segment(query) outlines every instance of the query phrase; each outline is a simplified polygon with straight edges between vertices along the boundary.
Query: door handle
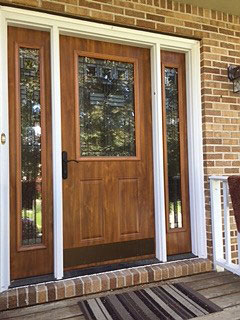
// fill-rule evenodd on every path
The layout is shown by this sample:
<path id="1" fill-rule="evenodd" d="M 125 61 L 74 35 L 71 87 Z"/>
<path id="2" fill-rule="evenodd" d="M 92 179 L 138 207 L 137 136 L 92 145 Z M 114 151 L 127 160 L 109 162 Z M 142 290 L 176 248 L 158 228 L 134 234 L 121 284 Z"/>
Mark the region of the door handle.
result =
<path id="1" fill-rule="evenodd" d="M 67 179 L 68 177 L 68 163 L 71 162 L 79 163 L 81 161 L 79 161 L 72 159 L 68 160 L 68 155 L 66 151 L 62 151 L 62 177 L 63 179 Z"/>

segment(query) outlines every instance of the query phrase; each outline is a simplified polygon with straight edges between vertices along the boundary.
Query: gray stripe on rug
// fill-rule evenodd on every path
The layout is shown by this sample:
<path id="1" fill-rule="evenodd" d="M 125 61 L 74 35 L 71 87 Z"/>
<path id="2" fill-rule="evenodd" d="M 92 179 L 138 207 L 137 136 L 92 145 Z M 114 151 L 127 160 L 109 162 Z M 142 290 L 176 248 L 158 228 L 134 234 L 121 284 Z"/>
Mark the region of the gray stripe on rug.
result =
<path id="1" fill-rule="evenodd" d="M 88 301 L 89 306 L 91 307 L 92 311 L 93 312 L 95 317 L 97 318 L 95 319 L 102 320 L 106 320 L 106 318 L 98 304 L 96 300 L 94 299 L 92 299 Z"/>
<path id="2" fill-rule="evenodd" d="M 119 315 L 121 320 L 135 320 L 126 309 L 121 302 L 117 297 L 116 295 L 112 295 L 108 297 L 108 299 L 112 304 L 114 308 Z"/>
<path id="3" fill-rule="evenodd" d="M 201 316 L 209 313 L 193 301 L 176 288 L 171 285 L 163 285 L 162 288 L 169 292 L 171 295 L 175 297 L 178 301 L 186 306 L 191 311 L 197 316 Z"/>
<path id="4" fill-rule="evenodd" d="M 158 317 L 150 310 L 146 304 L 144 304 L 142 300 L 133 292 L 129 292 L 128 295 L 131 299 L 132 298 L 139 307 L 141 311 L 143 314 L 143 319 L 146 320 L 159 320 L 159 317 Z"/>
<path id="5" fill-rule="evenodd" d="M 188 308 L 180 303 L 179 302 L 179 301 L 167 293 L 163 288 L 159 287 L 155 287 L 151 289 L 162 299 L 169 305 L 173 308 L 173 310 L 181 316 L 183 320 L 188 319 L 189 319 L 195 316 L 195 314 L 191 312 Z"/>
<path id="6" fill-rule="evenodd" d="M 182 317 L 181 317 L 165 303 L 151 290 L 149 289 L 145 289 L 145 292 L 147 292 L 147 294 L 151 296 L 162 308 L 168 312 L 168 314 L 176 320 L 182 320 Z"/>
<path id="7" fill-rule="evenodd" d="M 111 316 L 105 307 L 100 299 L 101 298 L 96 298 L 96 300 L 104 315 L 106 320 L 112 320 L 112 317 Z"/>
<path id="8" fill-rule="evenodd" d="M 150 309 L 161 319 L 173 319 L 154 299 L 145 292 L 145 290 L 138 290 L 140 291 L 135 291 L 136 295 L 138 295 L 140 299 L 144 300 L 143 301 L 146 305 Z"/>

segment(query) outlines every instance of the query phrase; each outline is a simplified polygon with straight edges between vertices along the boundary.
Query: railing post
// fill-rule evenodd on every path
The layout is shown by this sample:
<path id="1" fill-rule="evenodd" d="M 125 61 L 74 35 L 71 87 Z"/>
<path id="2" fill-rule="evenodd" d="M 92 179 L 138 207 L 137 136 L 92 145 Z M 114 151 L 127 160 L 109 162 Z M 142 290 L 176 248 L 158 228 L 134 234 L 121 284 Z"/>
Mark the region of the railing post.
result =
<path id="1" fill-rule="evenodd" d="M 211 203 L 212 225 L 213 250 L 213 256 L 214 268 L 217 269 L 217 262 L 219 259 L 223 259 L 223 234 L 221 204 L 221 185 L 220 187 L 221 181 L 219 180 L 215 180 L 210 178 L 210 189 Z"/>

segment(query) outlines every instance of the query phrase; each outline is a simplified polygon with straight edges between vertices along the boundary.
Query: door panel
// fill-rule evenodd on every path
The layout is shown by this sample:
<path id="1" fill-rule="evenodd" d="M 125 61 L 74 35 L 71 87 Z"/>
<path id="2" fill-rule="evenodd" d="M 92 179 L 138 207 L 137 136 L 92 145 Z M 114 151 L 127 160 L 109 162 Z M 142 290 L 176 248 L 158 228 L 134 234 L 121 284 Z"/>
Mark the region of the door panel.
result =
<path id="1" fill-rule="evenodd" d="M 10 137 L 10 206 L 11 213 L 10 217 L 11 271 L 11 279 L 21 278 L 51 273 L 53 269 L 52 228 L 52 180 L 51 157 L 51 126 L 50 81 L 50 38 L 49 33 L 18 28 L 8 27 L 9 88 L 9 115 Z"/>
<path id="2" fill-rule="evenodd" d="M 122 45 L 65 36 L 60 36 L 61 81 L 62 101 L 62 140 L 63 150 L 68 152 L 68 159 L 75 160 L 68 163 L 68 178 L 63 180 L 64 226 L 64 266 L 68 269 L 99 264 L 111 263 L 109 261 L 124 261 L 137 259 L 141 257 L 153 257 L 155 252 L 154 235 L 153 185 L 151 118 L 150 53 L 148 49 L 138 48 Z"/>
<path id="3" fill-rule="evenodd" d="M 165 189 L 166 217 L 167 243 L 167 254 L 169 255 L 186 253 L 191 252 L 190 217 L 189 210 L 188 166 L 187 133 L 186 95 L 185 64 L 185 54 L 163 51 L 161 51 L 162 73 L 163 119 L 164 153 Z"/>
<path id="4" fill-rule="evenodd" d="M 139 217 L 138 212 L 139 214 L 139 196 L 138 179 L 119 179 L 119 203 L 120 229 L 120 235 L 121 237 L 138 234 L 140 232 Z"/>
<path id="5" fill-rule="evenodd" d="M 105 226 L 104 221 L 103 196 L 103 180 L 88 180 L 86 181 L 80 181 L 79 185 L 80 185 L 79 203 L 80 211 L 80 215 L 81 219 L 78 226 L 85 226 L 80 229 L 81 231 L 81 241 L 88 240 L 88 241 L 98 239 L 103 239 L 104 235 L 104 230 Z"/>

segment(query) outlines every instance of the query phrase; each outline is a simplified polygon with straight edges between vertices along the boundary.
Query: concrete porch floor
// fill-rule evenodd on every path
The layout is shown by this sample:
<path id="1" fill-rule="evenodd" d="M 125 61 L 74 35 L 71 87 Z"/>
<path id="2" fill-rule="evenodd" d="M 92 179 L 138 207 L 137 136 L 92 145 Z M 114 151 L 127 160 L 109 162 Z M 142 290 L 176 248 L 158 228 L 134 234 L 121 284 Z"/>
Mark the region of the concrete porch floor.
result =
<path id="1" fill-rule="evenodd" d="M 159 284 L 166 283 L 187 282 L 191 287 L 193 289 L 200 293 L 210 300 L 224 309 L 222 312 L 212 314 L 207 316 L 201 317 L 198 319 L 221 320 L 235 320 L 240 319 L 240 277 L 236 276 L 229 272 L 209 272 L 180 278 L 161 282 L 144 285 L 101 293 L 101 294 L 88 295 L 87 298 L 101 296 L 111 293 L 123 292 L 136 290 L 138 288 L 144 288 L 158 285 Z M 31 319 L 38 320 L 53 319 L 51 320 L 60 319 L 74 319 L 85 320 L 77 303 L 81 300 L 86 299 L 86 297 L 76 297 L 78 298 L 66 299 L 61 301 L 23 308 L 0 312 L 0 319 L 2 320 L 9 319 L 18 320 Z"/>

